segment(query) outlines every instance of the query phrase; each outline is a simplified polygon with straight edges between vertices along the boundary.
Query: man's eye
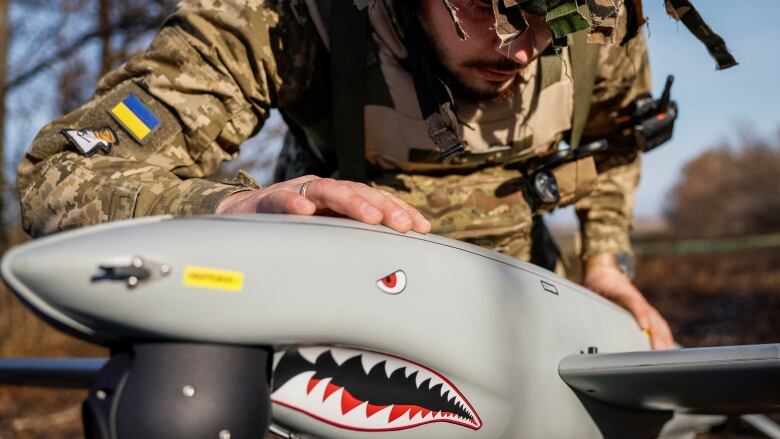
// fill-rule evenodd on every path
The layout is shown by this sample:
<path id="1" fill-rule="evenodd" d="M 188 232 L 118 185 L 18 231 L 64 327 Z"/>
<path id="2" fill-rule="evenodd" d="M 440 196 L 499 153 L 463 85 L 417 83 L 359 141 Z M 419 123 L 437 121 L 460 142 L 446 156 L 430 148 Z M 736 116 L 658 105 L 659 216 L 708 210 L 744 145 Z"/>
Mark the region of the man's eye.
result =
<path id="1" fill-rule="evenodd" d="M 466 0 L 466 6 L 476 12 L 482 15 L 493 15 L 493 10 L 492 3 L 488 2 L 484 0 Z"/>

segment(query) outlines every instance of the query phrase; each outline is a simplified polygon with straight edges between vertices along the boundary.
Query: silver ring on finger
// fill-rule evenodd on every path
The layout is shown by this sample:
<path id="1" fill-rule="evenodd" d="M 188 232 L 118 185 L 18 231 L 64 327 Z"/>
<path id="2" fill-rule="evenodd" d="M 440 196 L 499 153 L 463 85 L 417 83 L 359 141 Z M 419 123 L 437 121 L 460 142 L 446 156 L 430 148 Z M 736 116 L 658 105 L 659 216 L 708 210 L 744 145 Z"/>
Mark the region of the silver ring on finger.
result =
<path id="1" fill-rule="evenodd" d="M 310 180 L 305 182 L 300 186 L 299 193 L 302 197 L 307 198 L 306 196 L 308 187 L 314 180 Z"/>

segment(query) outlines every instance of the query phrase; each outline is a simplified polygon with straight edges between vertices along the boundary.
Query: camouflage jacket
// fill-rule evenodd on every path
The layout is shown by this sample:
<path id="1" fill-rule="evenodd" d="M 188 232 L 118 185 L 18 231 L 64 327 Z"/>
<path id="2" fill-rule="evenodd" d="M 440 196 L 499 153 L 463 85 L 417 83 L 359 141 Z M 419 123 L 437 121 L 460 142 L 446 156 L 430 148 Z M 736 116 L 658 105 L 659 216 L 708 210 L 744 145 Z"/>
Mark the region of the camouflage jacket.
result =
<path id="1" fill-rule="evenodd" d="M 251 180 L 243 177 L 225 184 L 204 179 L 216 172 L 220 164 L 237 156 L 241 143 L 259 131 L 272 108 L 284 109 L 306 104 L 308 88 L 316 74 L 312 66 L 323 46 L 302 0 L 285 1 L 241 0 L 226 1 L 184 0 L 166 23 L 147 50 L 103 78 L 94 97 L 82 107 L 43 128 L 20 164 L 18 178 L 24 229 L 34 236 L 107 221 L 161 214 L 184 215 L 211 214 L 221 201 L 232 193 L 257 187 Z M 582 224 L 584 258 L 598 254 L 631 251 L 628 239 L 635 190 L 639 177 L 639 157 L 635 155 L 599 164 L 599 175 L 589 194 L 576 204 Z M 638 38 L 638 56 L 626 57 L 625 48 L 605 46 L 600 50 L 599 68 L 586 135 L 597 137 L 610 129 L 609 115 L 649 90 L 649 77 L 644 40 Z"/>

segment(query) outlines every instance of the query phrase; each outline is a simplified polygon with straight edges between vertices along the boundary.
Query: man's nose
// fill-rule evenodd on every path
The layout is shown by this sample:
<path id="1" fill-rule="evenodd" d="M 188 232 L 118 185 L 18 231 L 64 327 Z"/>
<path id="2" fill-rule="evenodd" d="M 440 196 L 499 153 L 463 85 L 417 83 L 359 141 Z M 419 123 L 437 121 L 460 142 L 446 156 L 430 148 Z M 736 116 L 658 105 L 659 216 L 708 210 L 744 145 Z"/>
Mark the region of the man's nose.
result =
<path id="1" fill-rule="evenodd" d="M 529 64 L 534 52 L 533 40 L 529 31 L 526 31 L 525 33 L 514 40 L 510 43 L 503 47 L 500 47 L 500 40 L 497 39 L 495 50 L 502 55 L 521 65 L 525 65 Z"/>

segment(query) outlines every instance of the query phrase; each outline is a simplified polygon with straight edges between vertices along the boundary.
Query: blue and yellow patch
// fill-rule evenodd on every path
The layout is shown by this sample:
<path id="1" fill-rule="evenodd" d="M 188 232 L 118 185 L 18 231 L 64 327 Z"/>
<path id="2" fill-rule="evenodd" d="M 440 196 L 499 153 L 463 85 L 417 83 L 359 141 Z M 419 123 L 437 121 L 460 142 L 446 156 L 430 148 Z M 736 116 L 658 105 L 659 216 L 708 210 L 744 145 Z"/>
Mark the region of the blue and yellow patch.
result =
<path id="1" fill-rule="evenodd" d="M 134 95 L 130 94 L 122 101 L 113 108 L 110 112 L 114 119 L 129 133 L 140 143 L 144 143 L 155 130 L 160 127 L 161 123 L 150 108 Z"/>

